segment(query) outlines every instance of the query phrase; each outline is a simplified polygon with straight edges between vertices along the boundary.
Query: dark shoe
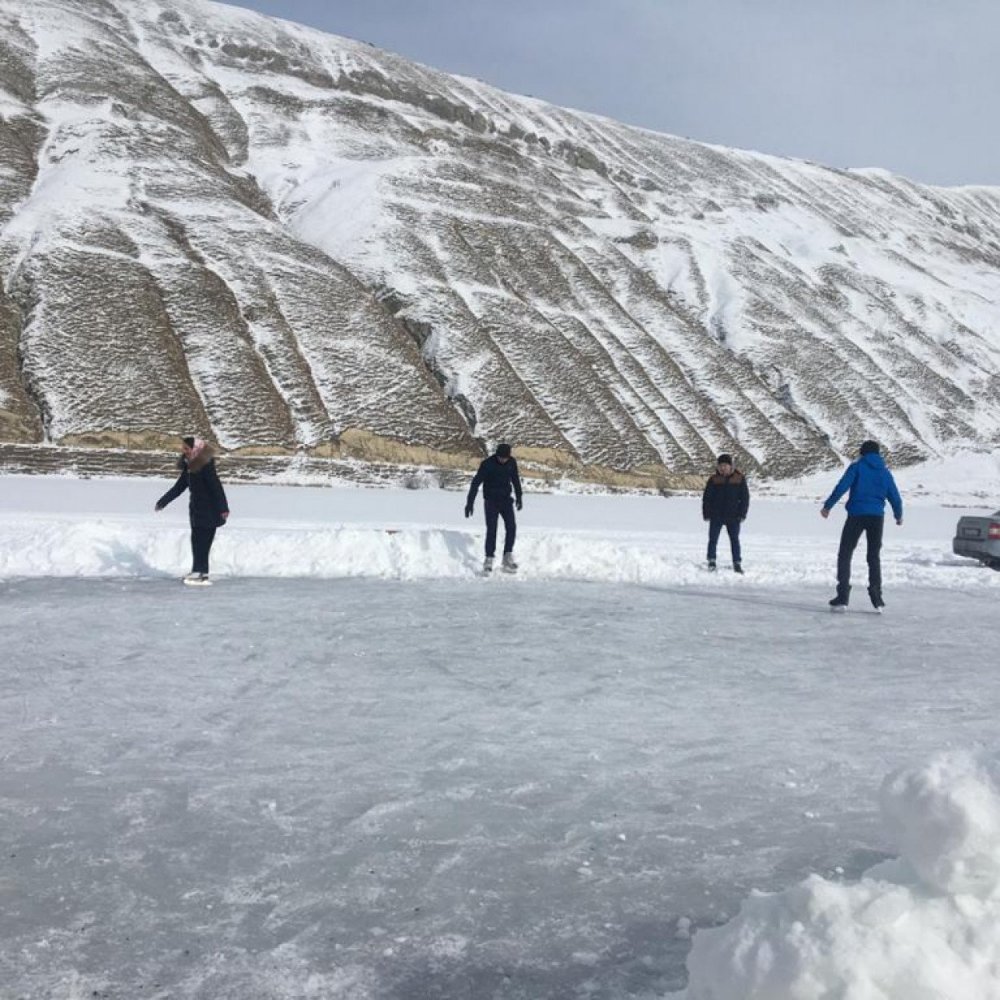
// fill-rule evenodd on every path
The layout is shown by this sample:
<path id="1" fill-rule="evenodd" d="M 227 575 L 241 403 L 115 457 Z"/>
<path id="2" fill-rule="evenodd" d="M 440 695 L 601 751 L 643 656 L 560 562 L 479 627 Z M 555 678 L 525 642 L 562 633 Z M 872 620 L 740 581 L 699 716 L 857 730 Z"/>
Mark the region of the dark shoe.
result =
<path id="1" fill-rule="evenodd" d="M 849 602 L 850 587 L 838 586 L 836 597 L 829 602 L 831 609 L 836 610 L 846 610 Z"/>
<path id="2" fill-rule="evenodd" d="M 869 588 L 869 596 L 872 604 L 875 609 L 879 610 L 886 606 L 885 604 L 880 591 Z"/>
<path id="3" fill-rule="evenodd" d="M 709 560 L 707 565 L 708 571 L 715 571 L 717 567 L 715 560 Z"/>
<path id="4" fill-rule="evenodd" d="M 738 574 L 743 574 L 743 569 L 741 563 L 734 563 L 733 568 L 734 572 Z"/>

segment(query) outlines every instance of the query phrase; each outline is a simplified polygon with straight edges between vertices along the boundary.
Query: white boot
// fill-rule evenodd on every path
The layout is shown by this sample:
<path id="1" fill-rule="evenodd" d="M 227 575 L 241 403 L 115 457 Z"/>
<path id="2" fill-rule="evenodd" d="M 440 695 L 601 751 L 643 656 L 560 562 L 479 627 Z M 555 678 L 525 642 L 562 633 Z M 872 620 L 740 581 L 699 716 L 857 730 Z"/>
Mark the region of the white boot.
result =
<path id="1" fill-rule="evenodd" d="M 505 572 L 514 573 L 518 570 L 518 565 L 514 559 L 512 553 L 504 553 L 502 561 L 502 567 Z"/>
<path id="2" fill-rule="evenodd" d="M 483 575 L 490 575 L 493 570 L 494 557 L 485 557 L 483 565 Z"/>

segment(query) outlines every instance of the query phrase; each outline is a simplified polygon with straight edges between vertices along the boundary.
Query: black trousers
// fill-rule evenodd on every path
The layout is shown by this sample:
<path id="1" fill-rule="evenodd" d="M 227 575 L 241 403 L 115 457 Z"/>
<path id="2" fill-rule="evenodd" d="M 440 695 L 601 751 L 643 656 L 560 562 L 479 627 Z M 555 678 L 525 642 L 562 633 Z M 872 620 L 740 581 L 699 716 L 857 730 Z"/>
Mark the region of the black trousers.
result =
<path id="1" fill-rule="evenodd" d="M 733 564 L 741 564 L 740 523 L 739 519 L 725 521 L 717 519 L 711 519 L 709 523 L 709 532 L 707 558 L 712 562 L 716 561 L 718 541 L 723 527 L 726 528 L 729 538 Z"/>
<path id="2" fill-rule="evenodd" d="M 209 574 L 209 554 L 216 532 L 216 527 L 192 527 L 191 531 L 192 565 L 192 572 Z"/>
<path id="3" fill-rule="evenodd" d="M 876 515 L 848 515 L 842 531 L 837 563 L 838 592 L 845 593 L 850 586 L 852 557 L 861 535 L 865 533 L 867 544 L 868 582 L 870 590 L 880 594 L 882 586 L 880 555 L 884 525 L 884 517 Z"/>
<path id="4" fill-rule="evenodd" d="M 485 553 L 487 557 L 495 556 L 498 524 L 498 518 L 502 517 L 505 531 L 504 546 L 504 555 L 513 551 L 516 535 L 516 523 L 512 498 L 502 502 L 492 501 L 485 498 L 484 505 L 486 528 Z"/>

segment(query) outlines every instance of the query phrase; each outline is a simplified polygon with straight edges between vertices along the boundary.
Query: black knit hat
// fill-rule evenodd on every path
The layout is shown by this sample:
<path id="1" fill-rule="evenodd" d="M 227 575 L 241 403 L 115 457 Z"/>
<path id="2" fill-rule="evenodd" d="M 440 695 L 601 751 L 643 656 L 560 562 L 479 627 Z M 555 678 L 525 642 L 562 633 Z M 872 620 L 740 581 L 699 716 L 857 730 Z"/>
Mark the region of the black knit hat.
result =
<path id="1" fill-rule="evenodd" d="M 193 436 L 185 436 L 180 440 L 190 448 L 194 448 L 196 438 Z"/>
<path id="2" fill-rule="evenodd" d="M 496 457 L 501 458 L 509 458 L 511 455 L 511 446 L 507 443 L 499 443 L 496 448 L 495 453 Z"/>
<path id="3" fill-rule="evenodd" d="M 873 453 L 878 455 L 880 452 L 880 446 L 875 440 L 865 440 L 860 447 L 860 453 L 862 456 Z"/>
<path id="4" fill-rule="evenodd" d="M 731 454 L 723 453 L 718 456 L 717 461 L 717 465 L 727 464 L 729 465 L 733 465 L 733 459 Z"/>

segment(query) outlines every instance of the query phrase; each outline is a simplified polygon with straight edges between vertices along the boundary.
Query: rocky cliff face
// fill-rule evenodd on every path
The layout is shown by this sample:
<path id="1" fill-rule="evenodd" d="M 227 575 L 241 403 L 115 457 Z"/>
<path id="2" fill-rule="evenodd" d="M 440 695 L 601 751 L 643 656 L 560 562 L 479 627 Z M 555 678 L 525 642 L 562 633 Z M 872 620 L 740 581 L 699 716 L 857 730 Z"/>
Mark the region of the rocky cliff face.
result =
<path id="1" fill-rule="evenodd" d="M 538 464 L 607 479 L 701 472 L 719 450 L 736 451 L 748 468 L 784 476 L 835 460 L 868 435 L 886 442 L 898 462 L 1000 443 L 1000 189 L 933 189 L 876 171 L 853 172 L 697 144 L 551 106 L 422 67 L 366 45 L 199 0 L 0 0 L 0 440 L 156 448 L 193 429 L 250 453 L 298 452 L 457 466 L 472 461 L 486 443 L 507 438 Z"/>

